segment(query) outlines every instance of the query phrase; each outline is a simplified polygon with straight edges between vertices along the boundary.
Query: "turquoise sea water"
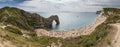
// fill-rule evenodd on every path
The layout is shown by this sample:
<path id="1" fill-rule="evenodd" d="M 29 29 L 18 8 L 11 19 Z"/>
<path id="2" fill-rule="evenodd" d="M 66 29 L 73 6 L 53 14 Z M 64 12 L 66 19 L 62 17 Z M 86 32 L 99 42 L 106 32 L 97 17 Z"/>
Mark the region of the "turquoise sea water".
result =
<path id="1" fill-rule="evenodd" d="M 75 13 L 50 13 L 40 12 L 39 14 L 44 17 L 47 18 L 52 15 L 58 15 L 59 16 L 60 24 L 59 26 L 56 26 L 55 22 L 53 20 L 53 26 L 51 30 L 61 31 L 62 30 L 70 30 L 79 29 L 88 25 L 89 25 L 95 21 L 95 20 L 98 16 L 99 15 L 94 12 L 81 12 L 77 13 L 79 12 Z"/>

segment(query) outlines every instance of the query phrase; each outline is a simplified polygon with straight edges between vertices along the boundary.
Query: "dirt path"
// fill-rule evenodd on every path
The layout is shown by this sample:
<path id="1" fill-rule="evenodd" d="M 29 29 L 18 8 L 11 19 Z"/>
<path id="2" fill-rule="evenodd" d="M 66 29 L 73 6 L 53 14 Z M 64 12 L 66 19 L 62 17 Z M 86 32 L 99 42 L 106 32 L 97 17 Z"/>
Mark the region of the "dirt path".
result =
<path id="1" fill-rule="evenodd" d="M 1 39 L 0 43 L 0 47 L 18 47 L 14 45 L 11 43 L 12 42 L 5 40 L 7 41 L 2 41 Z"/>
<path id="2" fill-rule="evenodd" d="M 118 30 L 115 36 L 113 41 L 112 42 L 112 46 L 110 47 L 120 47 L 120 23 L 116 23 L 118 24 L 113 24 L 118 27 Z"/>

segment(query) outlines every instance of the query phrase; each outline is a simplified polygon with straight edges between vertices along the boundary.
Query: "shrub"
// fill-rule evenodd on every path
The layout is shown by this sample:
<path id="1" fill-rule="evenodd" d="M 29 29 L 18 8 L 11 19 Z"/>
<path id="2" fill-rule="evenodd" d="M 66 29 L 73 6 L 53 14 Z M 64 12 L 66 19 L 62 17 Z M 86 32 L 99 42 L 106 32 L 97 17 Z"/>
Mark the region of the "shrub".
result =
<path id="1" fill-rule="evenodd" d="M 22 33 L 19 29 L 8 26 L 5 28 L 5 29 L 13 33 L 17 34 L 22 35 Z"/>

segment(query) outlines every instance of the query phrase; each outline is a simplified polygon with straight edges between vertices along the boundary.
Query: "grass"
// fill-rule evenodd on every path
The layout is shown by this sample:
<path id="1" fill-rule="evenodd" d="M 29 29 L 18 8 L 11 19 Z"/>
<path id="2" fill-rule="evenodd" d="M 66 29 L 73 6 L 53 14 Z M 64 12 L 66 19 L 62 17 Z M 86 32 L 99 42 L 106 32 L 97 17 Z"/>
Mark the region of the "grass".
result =
<path id="1" fill-rule="evenodd" d="M 13 33 L 17 34 L 22 35 L 22 33 L 19 29 L 8 26 L 8 27 L 5 28 L 5 30 L 7 30 Z"/>
<path id="2" fill-rule="evenodd" d="M 111 30 L 110 31 L 111 27 L 107 24 L 118 23 L 120 23 L 120 15 L 117 14 L 120 14 L 120 9 L 110 8 L 104 8 L 104 12 L 105 12 L 104 14 L 107 18 L 107 20 L 103 23 L 97 27 L 93 33 L 89 35 L 83 35 L 79 37 L 68 39 L 64 40 L 63 43 L 64 45 L 62 46 L 67 47 L 92 47 L 96 45 L 103 40 L 105 40 L 107 36 L 110 32 Z M 106 12 L 113 12 L 115 13 L 111 15 L 110 15 Z M 110 44 L 109 40 L 108 43 L 109 44 Z"/>
<path id="3" fill-rule="evenodd" d="M 93 33 L 89 35 L 83 35 L 79 37 L 75 38 L 68 39 L 64 41 L 64 47 L 91 47 L 95 45 L 101 41 L 101 39 L 104 39 L 105 35 L 106 37 L 109 32 L 110 27 L 105 24 L 100 24 L 102 25 L 99 25 Z"/>
<path id="4" fill-rule="evenodd" d="M 51 44 L 49 43 L 55 42 L 53 43 L 57 43 L 59 38 L 55 38 L 47 37 L 43 36 L 45 37 L 36 37 L 36 35 L 32 28 L 35 27 L 31 25 L 40 26 L 36 24 L 38 24 L 38 22 L 40 19 L 43 23 L 45 19 L 42 17 L 41 17 L 37 14 L 36 14 L 30 19 L 32 21 L 29 21 L 25 18 L 28 16 L 31 16 L 32 14 L 25 15 L 23 16 L 24 15 L 20 12 L 22 11 L 16 8 L 6 7 L 1 9 L 0 10 L 0 22 L 2 23 L 13 25 L 13 26 L 8 26 L 4 29 L 0 28 L 1 31 L 0 32 L 6 33 L 4 34 L 6 35 L 1 37 L 11 42 L 18 47 L 23 47 L 23 46 L 27 47 L 31 46 L 32 47 L 41 47 L 39 46 L 43 47 L 47 47 L 46 46 Z M 22 35 L 24 34 L 20 31 L 23 30 L 25 34 L 32 36 L 29 38 L 23 37 Z M 30 22 L 33 21 L 35 21 L 35 24 L 34 22 Z M 14 25 L 16 27 L 13 27 Z M 38 21 L 36 21 L 37 19 Z M 8 12 L 5 12 L 6 11 Z M 7 18 L 4 18 L 5 17 Z"/>
<path id="5" fill-rule="evenodd" d="M 0 34 L 1 34 L 0 37 L 1 35 L 4 40 L 5 38 L 5 41 L 9 41 L 14 45 L 18 47 L 23 47 L 23 46 L 27 47 L 31 47 L 29 46 L 34 47 L 45 47 L 51 45 L 52 42 L 56 43 L 57 44 L 58 44 L 58 40 L 63 40 L 61 38 L 57 38 L 44 36 L 42 37 L 37 37 L 35 34 L 34 36 L 35 32 L 29 32 L 25 34 L 28 34 L 32 37 L 29 38 L 23 37 L 21 31 L 17 28 L 9 26 L 7 27 L 4 29 L 0 28 Z M 3 33 L 1 33 L 1 32 L 2 32 Z"/>
<path id="6" fill-rule="evenodd" d="M 0 28 L 0 32 L 2 32 L 2 33 L 0 33 L 1 34 L 1 38 L 3 38 L 4 39 L 4 41 L 10 41 L 14 45 L 18 47 L 29 46 L 29 45 L 32 45 L 35 46 L 35 45 L 32 44 L 32 42 L 27 41 L 27 39 L 24 37 L 18 34 L 12 32 L 9 32 L 8 30 L 4 30 L 4 29 Z M 38 47 L 36 46 L 36 47 Z"/>
<path id="7" fill-rule="evenodd" d="M 61 41 L 64 39 L 52 37 L 43 36 L 41 37 L 33 37 L 27 40 L 29 40 L 34 42 L 38 42 L 43 45 L 47 46 L 51 45 L 52 42 L 56 43 L 57 44 L 58 44 L 58 40 L 62 40 Z"/>
<path id="8" fill-rule="evenodd" d="M 119 23 L 120 21 L 120 16 L 118 15 L 120 12 L 120 10 L 119 9 L 111 8 L 104 8 L 104 13 L 105 11 L 104 15 L 108 15 L 106 16 L 107 18 L 107 20 L 103 23 L 97 27 L 93 33 L 89 35 L 84 35 L 74 38 L 63 39 L 59 38 L 49 37 L 45 36 L 41 37 L 37 37 L 35 34 L 35 32 L 29 32 L 25 33 L 32 36 L 29 38 L 23 37 L 21 31 L 22 30 L 31 30 L 32 26 L 33 27 L 37 25 L 34 25 L 34 22 L 30 23 L 31 21 L 28 21 L 24 20 L 25 19 L 21 16 L 19 15 L 21 15 L 18 9 L 16 12 L 16 10 L 8 8 L 9 7 L 6 7 L 10 12 L 11 10 L 10 15 L 11 13 L 12 17 L 9 17 L 8 20 L 2 21 L 5 19 L 1 19 L 1 17 L 5 17 L 1 15 L 4 15 L 4 13 L 2 11 L 4 11 L 5 7 L 3 10 L 1 8 L 0 11 L 0 21 L 10 23 L 15 26 L 20 28 L 20 29 L 13 27 L 9 27 L 9 26 L 4 29 L 0 28 L 0 37 L 5 39 L 6 40 L 10 41 L 10 42 L 18 47 L 24 47 L 22 46 L 27 47 L 45 47 L 49 45 L 53 42 L 57 44 L 58 44 L 58 40 L 62 40 L 59 42 L 63 43 L 63 46 L 61 47 L 92 47 L 94 46 L 103 40 L 104 40 L 111 30 L 110 31 L 111 27 L 107 24 L 115 23 Z M 116 13 L 112 15 L 110 15 L 106 12 L 110 12 L 108 11 Z M 36 17 L 32 18 L 35 20 L 31 20 L 34 21 L 37 19 L 34 19 Z M 41 20 L 44 22 L 45 22 L 42 18 Z M 8 15 L 8 14 L 6 15 L 7 17 Z M 110 44 L 109 41 L 108 43 Z M 21 22 L 18 22 L 19 21 Z"/>

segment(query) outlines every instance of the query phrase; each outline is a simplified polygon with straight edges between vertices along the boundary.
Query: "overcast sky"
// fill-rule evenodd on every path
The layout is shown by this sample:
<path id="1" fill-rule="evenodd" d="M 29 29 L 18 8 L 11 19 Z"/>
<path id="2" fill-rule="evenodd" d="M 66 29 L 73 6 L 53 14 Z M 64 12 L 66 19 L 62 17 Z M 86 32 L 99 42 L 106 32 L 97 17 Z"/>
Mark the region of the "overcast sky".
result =
<path id="1" fill-rule="evenodd" d="M 120 0 L 0 0 L 0 8 L 6 6 L 12 6 L 17 7 L 23 9 L 27 11 L 36 12 L 64 12 L 62 11 L 69 12 L 94 12 L 103 8 L 104 7 L 115 7 L 119 8 L 120 6 Z"/>

